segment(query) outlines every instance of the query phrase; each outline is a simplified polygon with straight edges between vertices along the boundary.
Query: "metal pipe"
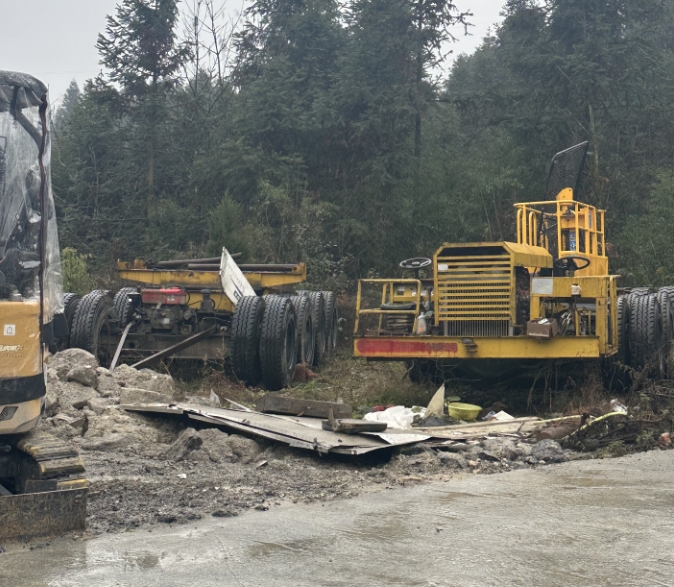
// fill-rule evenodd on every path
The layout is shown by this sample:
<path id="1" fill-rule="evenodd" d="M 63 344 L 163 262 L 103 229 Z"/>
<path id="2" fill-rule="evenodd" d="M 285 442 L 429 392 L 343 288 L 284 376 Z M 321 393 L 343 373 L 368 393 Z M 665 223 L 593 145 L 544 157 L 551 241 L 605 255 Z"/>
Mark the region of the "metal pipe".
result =
<path id="1" fill-rule="evenodd" d="M 221 259 L 220 257 L 210 257 L 212 258 L 190 259 L 178 259 L 155 262 L 151 264 L 154 267 L 171 267 L 190 264 L 215 264 L 220 265 Z M 243 253 L 235 253 L 230 256 L 234 259 L 240 258 Z"/>

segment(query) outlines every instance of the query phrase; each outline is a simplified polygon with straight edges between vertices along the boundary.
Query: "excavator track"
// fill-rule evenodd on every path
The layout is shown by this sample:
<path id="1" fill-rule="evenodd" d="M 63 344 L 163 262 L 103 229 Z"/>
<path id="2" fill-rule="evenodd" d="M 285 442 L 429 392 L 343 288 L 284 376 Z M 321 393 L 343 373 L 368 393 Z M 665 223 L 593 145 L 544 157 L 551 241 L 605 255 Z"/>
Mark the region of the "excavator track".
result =
<path id="1" fill-rule="evenodd" d="M 46 434 L 30 433 L 22 437 L 0 437 L 0 529 L 0 540 L 25 540 L 39 536 L 53 535 L 85 528 L 87 494 L 88 489 L 83 462 L 77 451 L 65 442 Z"/>

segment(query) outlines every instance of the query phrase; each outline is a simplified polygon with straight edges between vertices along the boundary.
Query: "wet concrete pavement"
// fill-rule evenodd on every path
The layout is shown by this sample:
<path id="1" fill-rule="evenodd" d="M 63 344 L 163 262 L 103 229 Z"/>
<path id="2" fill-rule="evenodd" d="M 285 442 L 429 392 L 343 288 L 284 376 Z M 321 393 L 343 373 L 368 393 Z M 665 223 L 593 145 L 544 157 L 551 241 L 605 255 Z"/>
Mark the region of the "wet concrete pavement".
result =
<path id="1" fill-rule="evenodd" d="M 0 557 L 0 587 L 51 587 L 294 586 L 414 586 L 439 587 L 540 586 L 553 587 L 674 586 L 674 451 L 645 453 L 617 459 L 582 461 L 488 476 L 467 475 L 449 482 L 384 492 L 327 504 L 285 506 L 265 512 L 250 512 L 235 518 L 203 520 L 194 524 L 103 536 L 89 541 L 58 540 L 36 550 L 10 546 Z"/>

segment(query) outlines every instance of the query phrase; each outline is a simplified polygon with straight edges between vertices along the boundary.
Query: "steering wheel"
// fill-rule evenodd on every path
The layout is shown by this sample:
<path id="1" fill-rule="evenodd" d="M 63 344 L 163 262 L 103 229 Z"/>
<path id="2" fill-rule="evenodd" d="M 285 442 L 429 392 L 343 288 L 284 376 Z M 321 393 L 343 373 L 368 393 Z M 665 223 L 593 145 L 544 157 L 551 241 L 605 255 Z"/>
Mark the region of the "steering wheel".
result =
<path id="1" fill-rule="evenodd" d="M 399 266 L 404 269 L 417 270 L 424 268 L 432 264 L 432 260 L 429 258 L 419 257 L 406 259 L 400 262 Z"/>
<path id="2" fill-rule="evenodd" d="M 586 268 L 591 264 L 591 260 L 585 257 L 577 255 L 571 255 L 569 256 L 562 257 L 554 261 L 554 265 L 558 268 L 565 271 L 574 270 L 581 270 Z M 578 262 L 582 262 L 579 266 Z"/>

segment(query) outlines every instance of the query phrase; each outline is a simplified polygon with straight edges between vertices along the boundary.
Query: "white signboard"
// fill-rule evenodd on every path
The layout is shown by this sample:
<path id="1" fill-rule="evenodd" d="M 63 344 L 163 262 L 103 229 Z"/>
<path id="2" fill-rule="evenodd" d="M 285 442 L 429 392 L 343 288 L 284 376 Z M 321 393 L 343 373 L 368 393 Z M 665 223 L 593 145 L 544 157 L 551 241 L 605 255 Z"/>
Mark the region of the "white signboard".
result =
<path id="1" fill-rule="evenodd" d="M 220 278 L 224 293 L 236 307 L 239 299 L 244 296 L 256 296 L 255 292 L 252 287 L 227 250 L 223 247 L 220 270 Z"/>
<path id="2" fill-rule="evenodd" d="M 553 295 L 553 278 L 549 277 L 535 277 L 532 281 L 532 294 L 543 295 Z"/>

